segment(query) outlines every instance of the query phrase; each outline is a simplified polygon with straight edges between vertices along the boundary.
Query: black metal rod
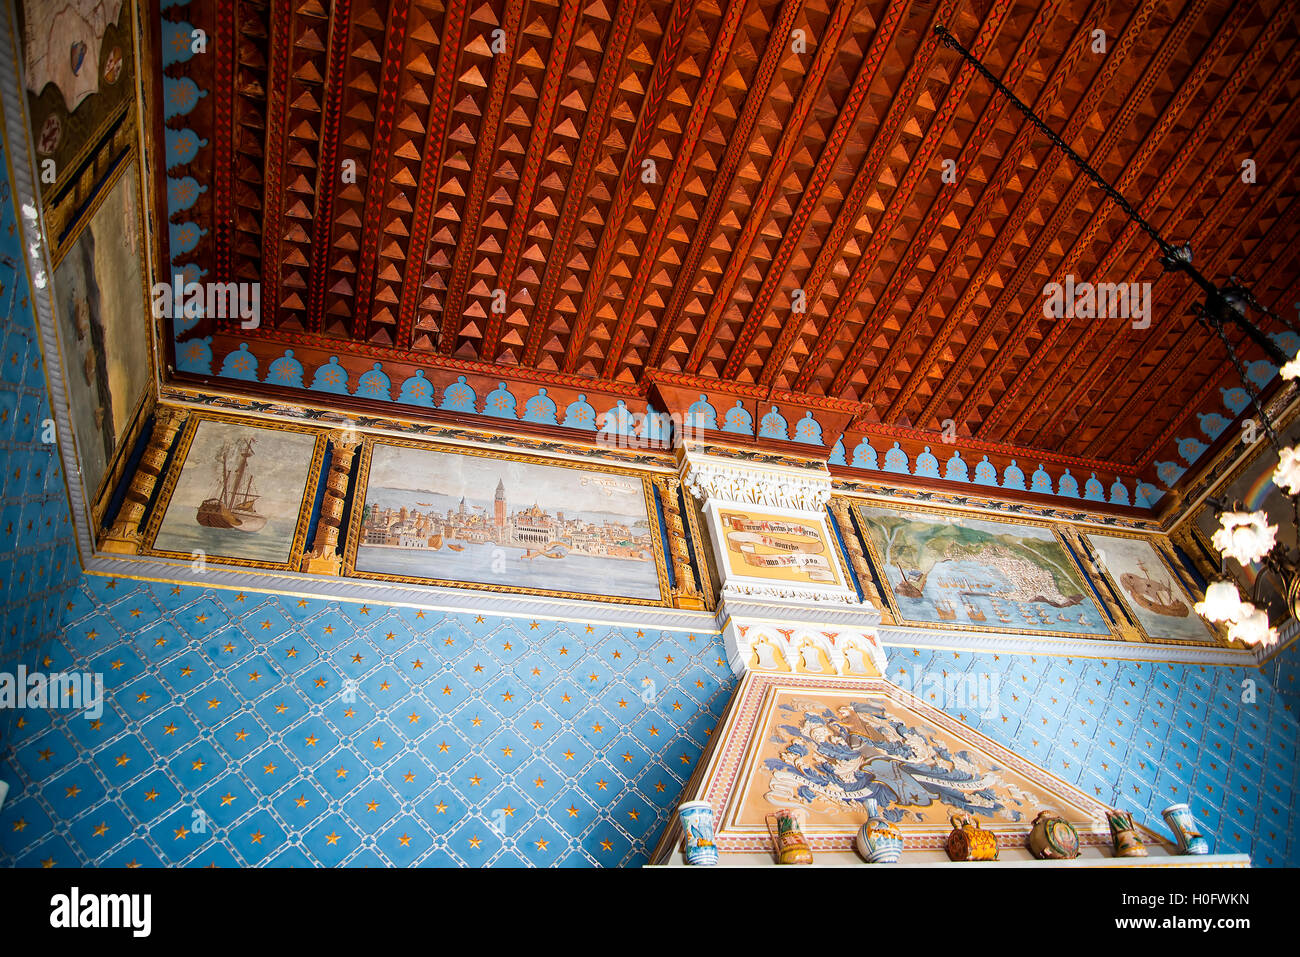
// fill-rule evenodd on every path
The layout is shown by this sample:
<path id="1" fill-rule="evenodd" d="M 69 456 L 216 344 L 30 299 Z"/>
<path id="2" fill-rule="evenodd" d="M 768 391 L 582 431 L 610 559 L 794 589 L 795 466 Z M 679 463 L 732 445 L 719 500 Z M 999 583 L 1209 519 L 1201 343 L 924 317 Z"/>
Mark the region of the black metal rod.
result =
<path id="1" fill-rule="evenodd" d="M 1192 265 L 1190 246 L 1174 247 L 1098 172 L 992 73 L 942 25 L 936 25 L 934 30 L 944 44 L 955 50 L 1005 97 L 1041 132 L 1120 207 L 1123 212 L 1156 242 L 1162 252 L 1161 263 L 1166 270 L 1185 273 L 1207 295 L 1207 308 L 1238 326 L 1280 367 L 1290 359 L 1280 347 L 1231 303 L 1223 291 Z M 1247 295 L 1247 301 L 1255 301 Z"/>

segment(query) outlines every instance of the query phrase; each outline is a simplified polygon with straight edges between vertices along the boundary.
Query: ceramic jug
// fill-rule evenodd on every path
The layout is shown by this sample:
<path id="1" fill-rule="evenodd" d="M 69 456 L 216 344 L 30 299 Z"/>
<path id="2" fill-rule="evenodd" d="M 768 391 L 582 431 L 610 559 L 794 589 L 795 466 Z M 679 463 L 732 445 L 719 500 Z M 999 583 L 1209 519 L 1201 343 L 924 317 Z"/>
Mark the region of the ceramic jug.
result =
<path id="1" fill-rule="evenodd" d="M 714 816 L 711 804 L 707 801 L 690 801 L 679 804 L 678 813 L 683 832 L 683 843 L 688 864 L 700 866 L 708 866 L 716 864 L 718 860 L 718 853 L 714 838 Z"/>
<path id="2" fill-rule="evenodd" d="M 869 863 L 894 863 L 898 861 L 903 849 L 903 838 L 895 825 L 880 815 L 877 801 L 873 798 L 866 801 L 866 808 L 870 819 L 859 829 L 856 839 L 856 847 L 861 856 Z"/>
<path id="3" fill-rule="evenodd" d="M 1131 814 L 1117 810 L 1110 810 L 1107 817 L 1113 840 L 1115 857 L 1143 857 L 1148 856 L 1148 852 L 1139 836 Z"/>
<path id="4" fill-rule="evenodd" d="M 950 819 L 954 829 L 947 838 L 946 847 L 948 855 L 952 861 L 983 861 L 998 860 L 998 849 L 996 837 L 992 832 L 983 830 L 969 815 L 953 815 Z"/>
<path id="5" fill-rule="evenodd" d="M 1028 839 L 1029 848 L 1037 858 L 1044 860 L 1077 858 L 1079 851 L 1079 838 L 1076 829 L 1053 810 L 1041 810 L 1035 819 Z"/>
<path id="6" fill-rule="evenodd" d="M 1208 841 L 1201 835 L 1195 821 L 1187 804 L 1176 804 L 1164 809 L 1162 815 L 1174 834 L 1178 844 L 1180 853 L 1186 855 L 1202 855 L 1210 853 Z"/>
<path id="7" fill-rule="evenodd" d="M 774 851 L 778 864 L 811 864 L 813 859 L 811 850 L 802 832 L 800 819 L 803 815 L 797 811 L 789 809 L 782 809 L 766 816 L 766 824 L 773 843 Z"/>

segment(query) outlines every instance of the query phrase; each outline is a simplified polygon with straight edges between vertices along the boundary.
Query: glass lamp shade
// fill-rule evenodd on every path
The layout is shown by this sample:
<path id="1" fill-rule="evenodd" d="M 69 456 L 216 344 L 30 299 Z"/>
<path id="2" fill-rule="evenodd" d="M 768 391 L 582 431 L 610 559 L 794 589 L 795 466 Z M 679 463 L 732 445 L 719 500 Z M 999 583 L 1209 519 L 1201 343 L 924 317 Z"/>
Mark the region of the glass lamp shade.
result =
<path id="1" fill-rule="evenodd" d="M 1220 528 L 1214 532 L 1211 540 L 1214 547 L 1221 552 L 1233 558 L 1243 565 L 1255 563 L 1262 559 L 1274 545 L 1277 527 L 1267 524 L 1266 515 L 1261 511 L 1248 512 L 1224 512 L 1220 517 Z"/>
<path id="2" fill-rule="evenodd" d="M 1300 355 L 1297 355 L 1281 367 L 1280 372 L 1281 377 L 1285 379 L 1292 380 L 1300 377 Z"/>
<path id="3" fill-rule="evenodd" d="M 1300 447 L 1294 446 L 1281 449 L 1279 456 L 1279 464 L 1273 474 L 1272 479 L 1275 485 L 1293 495 L 1300 492 Z"/>
<path id="4" fill-rule="evenodd" d="M 1204 600 L 1195 604 L 1195 611 L 1209 621 L 1220 622 L 1230 621 L 1238 615 L 1242 605 L 1236 585 L 1228 581 L 1221 581 L 1210 584 L 1206 591 Z"/>
<path id="5" fill-rule="evenodd" d="M 1269 625 L 1268 617 L 1263 609 L 1256 608 L 1249 603 L 1242 603 L 1237 619 L 1229 625 L 1228 639 L 1239 640 L 1250 646 L 1260 644 L 1271 645 L 1278 640 L 1278 632 Z"/>

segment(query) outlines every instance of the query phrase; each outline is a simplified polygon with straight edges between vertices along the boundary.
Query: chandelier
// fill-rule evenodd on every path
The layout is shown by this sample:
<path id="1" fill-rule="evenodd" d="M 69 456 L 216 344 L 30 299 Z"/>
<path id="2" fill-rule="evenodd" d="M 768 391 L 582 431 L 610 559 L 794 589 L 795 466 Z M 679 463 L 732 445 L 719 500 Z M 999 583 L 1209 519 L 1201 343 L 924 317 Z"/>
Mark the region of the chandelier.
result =
<path id="1" fill-rule="evenodd" d="M 1290 358 L 1272 338 L 1246 316 L 1246 309 L 1268 316 L 1294 332 L 1296 328 L 1257 301 L 1250 291 L 1231 276 L 1225 285 L 1216 285 L 1193 266 L 1191 245 L 1174 246 L 1137 212 L 1126 199 L 940 24 L 934 30 L 944 44 L 960 54 L 1114 202 L 1128 218 L 1152 238 L 1161 250 L 1160 263 L 1166 272 L 1184 274 L 1204 292 L 1205 300 L 1197 305 L 1197 319 L 1216 334 L 1226 348 L 1280 463 L 1271 475 L 1274 484 L 1292 499 L 1292 530 L 1300 533 L 1300 447 L 1283 447 L 1253 383 L 1226 331 L 1228 323 L 1242 331 L 1277 365 L 1284 380 L 1300 379 L 1300 356 Z M 1223 557 L 1220 573 L 1226 575 L 1226 557 L 1231 557 L 1244 566 L 1255 564 L 1273 573 L 1281 581 L 1288 614 L 1300 619 L 1300 553 L 1294 553 L 1277 540 L 1277 530 L 1263 510 L 1246 510 L 1242 504 L 1208 498 L 1221 523 L 1210 541 Z M 1278 630 L 1271 626 L 1265 610 L 1242 598 L 1235 583 L 1225 579 L 1209 583 L 1204 600 L 1195 604 L 1196 612 L 1211 621 L 1226 625 L 1229 638 L 1251 646 L 1269 646 L 1278 642 Z"/>

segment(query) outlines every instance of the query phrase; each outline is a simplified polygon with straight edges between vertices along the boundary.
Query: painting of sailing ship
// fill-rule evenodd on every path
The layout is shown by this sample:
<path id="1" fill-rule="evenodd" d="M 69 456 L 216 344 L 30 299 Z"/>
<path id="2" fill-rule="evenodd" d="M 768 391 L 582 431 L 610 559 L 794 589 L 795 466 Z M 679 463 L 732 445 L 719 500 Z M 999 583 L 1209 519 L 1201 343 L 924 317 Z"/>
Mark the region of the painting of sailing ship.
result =
<path id="1" fill-rule="evenodd" d="M 1033 769 L 996 757 L 973 740 L 940 726 L 886 694 L 862 690 L 782 689 L 774 692 L 748 749 L 746 763 L 752 767 L 731 823 L 743 828 L 759 826 L 766 814 L 781 808 L 801 808 L 807 815 L 807 830 L 814 833 L 852 833 L 867 820 L 870 804 L 903 831 L 947 832 L 952 813 L 972 814 L 984 827 L 1026 831 L 1040 807 L 1055 807 L 1070 821 L 1085 826 L 1094 815 L 1062 794 L 1054 794 L 1032 778 Z"/>
<path id="2" fill-rule="evenodd" d="M 1145 539 L 1123 536 L 1088 534 L 1085 538 L 1103 572 L 1118 586 L 1116 590 L 1148 636 L 1158 640 L 1217 642 L 1214 634 L 1192 608 L 1196 599 L 1189 595 L 1151 543 Z"/>
<path id="3" fill-rule="evenodd" d="M 1068 551 L 1049 526 L 998 521 L 955 512 L 927 511 L 863 503 L 858 508 L 870 555 L 885 581 L 887 593 L 900 619 L 908 623 L 996 631 L 1108 637 L 1112 632 L 1094 592 Z"/>
<path id="4" fill-rule="evenodd" d="M 598 596 L 658 602 L 663 599 L 663 584 L 655 550 L 656 530 L 651 520 L 642 478 L 535 462 L 376 442 L 370 453 L 363 504 L 350 537 L 354 547 L 353 570 L 362 577 L 500 587 L 515 590 Z"/>
<path id="5" fill-rule="evenodd" d="M 312 434 L 248 426 L 202 418 L 193 432 L 181 471 L 154 540 L 153 550 L 190 556 L 201 550 L 207 556 L 253 562 L 290 563 L 305 503 L 304 497 L 311 472 L 317 439 Z"/>

